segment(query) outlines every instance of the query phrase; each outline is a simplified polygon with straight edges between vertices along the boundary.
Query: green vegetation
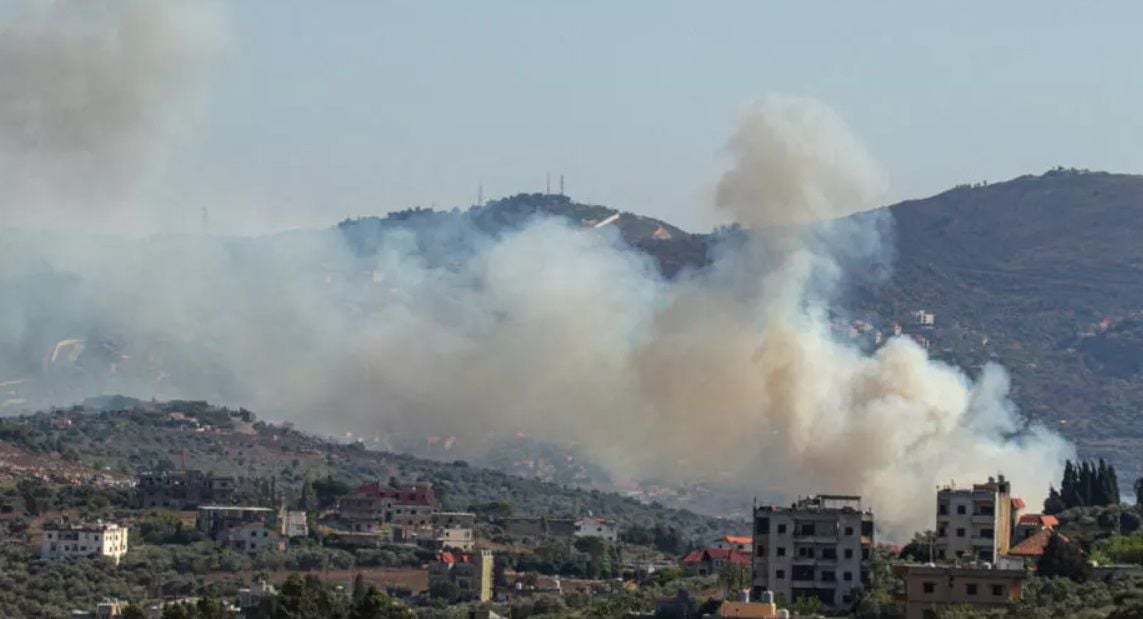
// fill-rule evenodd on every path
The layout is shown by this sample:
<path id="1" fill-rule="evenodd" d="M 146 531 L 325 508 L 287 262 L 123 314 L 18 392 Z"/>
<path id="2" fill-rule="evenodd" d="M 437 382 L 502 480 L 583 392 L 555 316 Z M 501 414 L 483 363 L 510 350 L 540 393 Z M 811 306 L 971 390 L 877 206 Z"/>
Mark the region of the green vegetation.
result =
<path id="1" fill-rule="evenodd" d="M 1086 461 L 1073 464 L 1069 459 L 1066 463 L 1060 490 L 1051 488 L 1044 505 L 1044 513 L 1055 514 L 1073 507 L 1118 505 L 1120 501 L 1119 483 L 1114 466 L 1110 466 L 1101 458 L 1097 463 Z"/>

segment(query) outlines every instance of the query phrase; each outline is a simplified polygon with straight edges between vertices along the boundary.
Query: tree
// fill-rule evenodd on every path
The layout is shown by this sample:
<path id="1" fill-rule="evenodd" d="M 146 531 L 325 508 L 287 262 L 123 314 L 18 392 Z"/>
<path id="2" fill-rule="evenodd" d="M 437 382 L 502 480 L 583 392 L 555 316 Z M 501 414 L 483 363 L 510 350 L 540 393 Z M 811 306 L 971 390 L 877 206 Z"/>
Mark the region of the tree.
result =
<path id="1" fill-rule="evenodd" d="M 459 597 L 460 593 L 458 588 L 451 582 L 446 580 L 433 583 L 429 586 L 428 593 L 432 599 L 442 601 L 450 604 L 456 601 Z"/>
<path id="2" fill-rule="evenodd" d="M 1050 487 L 1049 495 L 1044 502 L 1043 511 L 1045 514 L 1054 515 L 1059 513 L 1065 511 L 1068 507 L 1062 496 L 1054 487 Z"/>
<path id="3" fill-rule="evenodd" d="M 355 600 L 349 614 L 349 619 L 412 619 L 416 615 L 410 608 L 394 600 L 378 590 L 373 585 L 369 585 L 358 598 L 355 590 Z"/>
<path id="4" fill-rule="evenodd" d="M 922 533 L 916 533 L 911 541 L 901 550 L 900 555 L 901 559 L 909 559 L 913 561 L 925 563 L 931 562 L 935 560 L 933 551 L 936 540 L 935 532 L 930 530 Z"/>
<path id="5" fill-rule="evenodd" d="M 146 614 L 142 608 L 134 604 L 129 604 L 121 610 L 121 615 L 122 619 L 146 619 Z"/>
<path id="6" fill-rule="evenodd" d="M 1037 564 L 1037 575 L 1044 577 L 1065 577 L 1077 582 L 1083 582 L 1089 579 L 1091 575 L 1091 566 L 1079 545 L 1068 540 L 1057 532 L 1053 532 L 1043 554 Z"/>
<path id="7" fill-rule="evenodd" d="M 749 566 L 737 564 L 729 564 L 719 573 L 719 580 L 723 585 L 727 594 L 749 588 L 751 580 L 751 572 Z M 730 599 L 729 594 L 727 599 Z"/>

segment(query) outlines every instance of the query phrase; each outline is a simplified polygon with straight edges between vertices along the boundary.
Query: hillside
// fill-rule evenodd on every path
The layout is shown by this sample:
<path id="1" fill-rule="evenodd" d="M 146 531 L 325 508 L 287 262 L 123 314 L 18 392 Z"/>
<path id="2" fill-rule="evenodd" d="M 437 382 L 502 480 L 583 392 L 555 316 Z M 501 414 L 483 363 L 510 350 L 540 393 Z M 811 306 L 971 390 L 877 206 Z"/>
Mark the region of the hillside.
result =
<path id="1" fill-rule="evenodd" d="M 142 472 L 183 467 L 260 480 L 274 480 L 276 491 L 286 499 L 297 499 L 306 480 L 328 476 L 352 484 L 396 478 L 406 483 L 430 482 L 446 510 L 468 510 L 481 505 L 507 502 L 518 515 L 580 515 L 588 513 L 614 518 L 628 526 L 667 526 L 676 528 L 684 540 L 701 539 L 748 528 L 745 522 L 711 517 L 641 502 L 612 493 L 575 488 L 472 466 L 462 461 L 440 462 L 399 454 L 370 450 L 357 443 L 341 443 L 308 435 L 289 426 L 260 422 L 250 411 L 215 407 L 202 402 L 137 403 L 118 410 L 88 410 L 83 407 L 16 417 L 0 422 L 0 487 L 16 483 L 15 477 L 4 475 L 6 461 L 17 460 L 26 464 L 18 473 L 54 484 L 93 483 L 116 486 Z M 63 480 L 60 471 L 77 471 Z"/>

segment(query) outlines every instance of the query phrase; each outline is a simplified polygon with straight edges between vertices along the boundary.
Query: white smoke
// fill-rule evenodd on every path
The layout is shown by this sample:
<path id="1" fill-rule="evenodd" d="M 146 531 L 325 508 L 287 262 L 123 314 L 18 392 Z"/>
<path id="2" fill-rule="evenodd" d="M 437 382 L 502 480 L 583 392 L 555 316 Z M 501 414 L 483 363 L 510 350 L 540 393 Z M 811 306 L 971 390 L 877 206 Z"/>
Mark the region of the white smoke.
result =
<path id="1" fill-rule="evenodd" d="M 5 189 L 0 214 L 7 225 L 86 229 L 106 223 L 120 233 L 129 222 L 134 230 L 147 213 L 138 198 L 169 150 L 185 130 L 206 66 L 222 47 L 225 32 L 218 7 L 208 0 L 109 0 L 101 3 L 76 0 L 32 0 L 10 8 L 0 20 L 0 183 Z"/>
<path id="2" fill-rule="evenodd" d="M 256 239 L 157 237 L 138 240 L 0 231 L 0 383 L 38 376 L 50 400 L 101 392 L 224 400 L 323 431 L 459 436 L 458 449 L 470 454 L 486 447 L 488 437 L 521 431 L 542 439 L 573 441 L 625 478 L 652 475 L 680 481 L 715 480 L 749 493 L 859 492 L 875 510 L 884 529 L 900 533 L 931 526 L 934 485 L 951 480 L 977 480 L 1003 471 L 1030 501 L 1045 491 L 1071 448 L 1043 428 L 1024 428 L 1008 397 L 1003 370 L 990 366 L 976 383 L 952 367 L 933 362 L 910 340 L 896 339 L 869 355 L 832 338 L 827 318 L 846 279 L 886 260 L 885 213 L 861 214 L 884 194 L 885 176 L 837 116 L 815 100 L 773 96 L 750 108 L 729 143 L 730 167 L 719 183 L 715 204 L 751 229 L 718 247 L 714 264 L 667 282 L 646 256 L 627 247 L 606 228 L 586 230 L 543 219 L 495 238 L 480 232 L 459 215 L 446 221 L 449 246 L 466 248 L 458 257 L 429 256 L 407 230 L 388 230 L 375 257 L 359 258 L 338 230 Z M 35 11 L 7 25 L 0 49 L 0 141 L 0 156 L 22 176 L 52 186 L 50 191 L 5 183 L 4 222 L 51 223 L 84 213 L 78 196 L 92 182 L 109 226 L 130 220 L 136 169 L 148 167 L 168 142 L 167 104 L 183 93 L 185 74 L 199 71 L 204 29 L 173 21 L 165 3 L 128 2 L 97 20 L 45 20 Z M 49 353 L 67 338 L 104 363 L 74 368 Z"/>

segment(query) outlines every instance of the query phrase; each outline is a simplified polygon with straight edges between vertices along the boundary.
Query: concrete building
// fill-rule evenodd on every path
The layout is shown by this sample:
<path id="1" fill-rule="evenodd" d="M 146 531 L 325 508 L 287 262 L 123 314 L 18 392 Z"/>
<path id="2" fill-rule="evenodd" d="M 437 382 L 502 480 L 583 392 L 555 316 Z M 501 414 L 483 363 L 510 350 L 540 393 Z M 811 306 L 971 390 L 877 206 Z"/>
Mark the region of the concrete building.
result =
<path id="1" fill-rule="evenodd" d="M 1001 555 L 1007 554 L 1011 544 L 1013 525 L 1016 515 L 1023 504 L 1021 500 L 1011 496 L 1010 483 L 1001 475 L 982 484 L 975 484 L 970 488 L 962 489 L 946 487 L 939 490 L 937 496 L 936 539 L 934 549 L 938 560 L 963 560 L 996 563 Z"/>
<path id="2" fill-rule="evenodd" d="M 437 559 L 429 565 L 428 578 L 429 588 L 440 582 L 450 582 L 457 588 L 463 598 L 483 602 L 489 601 L 492 596 L 493 569 L 494 559 L 490 551 L 469 554 L 446 552 L 438 553 Z"/>
<path id="3" fill-rule="evenodd" d="M 613 520 L 597 517 L 582 517 L 575 520 L 574 537 L 599 537 L 615 543 L 618 539 L 618 523 Z"/>
<path id="4" fill-rule="evenodd" d="M 196 528 L 218 543 L 238 551 L 250 554 L 256 554 L 269 550 L 280 551 L 286 549 L 276 511 L 268 508 L 248 506 L 201 506 L 198 510 L 196 521 Z"/>
<path id="5" fill-rule="evenodd" d="M 93 524 L 75 525 L 60 523 L 44 526 L 41 544 L 41 560 L 66 560 L 83 557 L 103 557 L 117 565 L 128 550 L 128 530 L 115 524 L 100 521 Z"/>
<path id="6" fill-rule="evenodd" d="M 790 507 L 761 506 L 754 509 L 753 570 L 752 594 L 756 599 L 768 590 L 789 600 L 810 597 L 818 598 L 829 609 L 846 609 L 855 603 L 855 588 L 871 588 L 871 554 L 874 542 L 874 514 L 862 508 L 860 496 L 819 495 L 798 501 Z"/>
<path id="7" fill-rule="evenodd" d="M 431 515 L 431 524 L 432 528 L 431 541 L 436 548 L 448 550 L 472 551 L 475 546 L 475 527 L 476 517 L 474 513 L 460 512 L 438 512 Z"/>
<path id="8" fill-rule="evenodd" d="M 519 537 L 537 540 L 544 539 L 569 539 L 574 537 L 576 532 L 576 520 L 564 518 L 534 517 L 513 517 L 501 519 L 499 523 L 508 534 Z"/>
<path id="9" fill-rule="evenodd" d="M 280 535 L 287 538 L 300 537 L 307 537 L 309 532 L 306 512 L 302 511 L 291 511 L 283 509 L 279 512 Z"/>
<path id="10" fill-rule="evenodd" d="M 892 571 L 904 581 L 904 593 L 899 599 L 905 604 L 905 619 L 935 619 L 943 608 L 967 604 L 983 610 L 1005 607 L 1010 600 L 1019 600 L 1022 596 L 1022 583 L 1026 573 L 1023 569 L 995 569 L 990 566 L 935 566 L 931 565 L 894 565 Z"/>
<path id="11" fill-rule="evenodd" d="M 386 524 L 409 528 L 431 528 L 431 516 L 440 507 L 429 485 L 421 485 L 394 487 L 384 485 L 379 482 L 373 482 L 356 488 L 352 496 L 343 498 L 338 505 L 339 516 L 351 531 L 363 533 L 380 533 Z"/>
<path id="12" fill-rule="evenodd" d="M 140 505 L 144 508 L 194 509 L 203 504 L 228 503 L 236 492 L 238 482 L 235 477 L 215 475 L 196 470 L 180 470 L 145 473 L 138 478 L 137 492 Z"/>

